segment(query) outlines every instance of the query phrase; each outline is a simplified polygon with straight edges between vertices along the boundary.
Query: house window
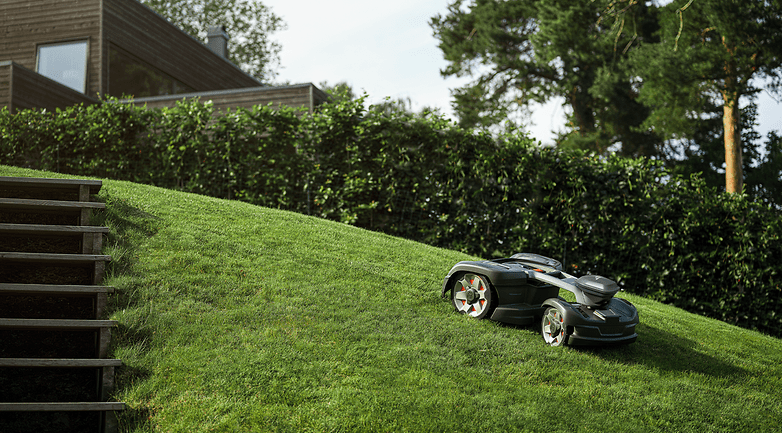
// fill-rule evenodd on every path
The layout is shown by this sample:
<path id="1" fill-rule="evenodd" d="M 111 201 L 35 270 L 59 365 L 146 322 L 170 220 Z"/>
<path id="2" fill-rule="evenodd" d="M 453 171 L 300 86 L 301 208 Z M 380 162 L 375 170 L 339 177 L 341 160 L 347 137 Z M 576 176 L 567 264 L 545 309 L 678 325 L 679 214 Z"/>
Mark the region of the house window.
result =
<path id="1" fill-rule="evenodd" d="M 113 96 L 120 97 L 144 97 L 193 92 L 194 89 L 111 43 L 109 50 L 109 84 L 108 93 Z"/>
<path id="2" fill-rule="evenodd" d="M 86 93 L 88 41 L 87 40 L 62 43 L 39 45 L 37 51 L 37 61 L 36 68 L 38 73 L 45 76 L 82 93 Z"/>

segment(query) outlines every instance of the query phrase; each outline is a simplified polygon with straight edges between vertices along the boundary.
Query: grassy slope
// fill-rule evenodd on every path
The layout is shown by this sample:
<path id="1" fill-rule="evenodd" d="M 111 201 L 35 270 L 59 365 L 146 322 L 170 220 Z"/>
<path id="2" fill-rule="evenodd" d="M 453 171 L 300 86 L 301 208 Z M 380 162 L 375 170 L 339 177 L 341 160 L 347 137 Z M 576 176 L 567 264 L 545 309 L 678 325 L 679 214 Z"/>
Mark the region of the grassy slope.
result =
<path id="1" fill-rule="evenodd" d="M 587 431 L 648 432 L 775 431 L 782 423 L 782 341 L 627 294 L 622 294 L 638 307 L 641 317 L 638 342 L 625 347 L 587 350 L 545 347 L 536 329 L 513 327 L 459 316 L 438 295 L 443 275 L 464 255 L 305 216 L 122 182 L 105 181 L 101 196 L 109 206 L 99 222 L 113 229 L 105 252 L 114 256 L 109 283 L 120 289 L 110 316 L 122 324 L 114 334 L 113 353 L 126 364 L 118 372 L 116 398 L 129 404 L 119 420 L 124 431 L 439 431 Z M 0 166 L 0 175 L 53 177 L 57 175 Z"/>

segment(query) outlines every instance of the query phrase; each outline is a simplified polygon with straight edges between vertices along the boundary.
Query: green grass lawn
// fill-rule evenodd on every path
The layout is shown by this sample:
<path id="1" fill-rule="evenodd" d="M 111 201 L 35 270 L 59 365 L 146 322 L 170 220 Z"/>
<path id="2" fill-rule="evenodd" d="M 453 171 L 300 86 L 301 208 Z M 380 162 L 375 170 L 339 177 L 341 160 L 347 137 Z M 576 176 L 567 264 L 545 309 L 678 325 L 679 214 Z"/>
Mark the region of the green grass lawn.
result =
<path id="1" fill-rule="evenodd" d="M 638 307 L 640 318 L 638 342 L 624 347 L 594 349 L 548 348 L 535 328 L 514 327 L 460 316 L 439 295 L 443 277 L 456 262 L 469 256 L 302 215 L 130 183 L 105 180 L 100 196 L 108 208 L 95 221 L 112 229 L 104 252 L 113 256 L 107 283 L 118 288 L 109 316 L 121 323 L 113 334 L 112 355 L 125 363 L 117 372 L 116 399 L 128 404 L 119 417 L 121 431 L 132 432 L 305 432 L 525 432 L 777 432 L 782 424 L 782 341 L 628 294 L 620 293 Z M 57 177 L 53 174 L 0 166 L 0 175 Z"/>

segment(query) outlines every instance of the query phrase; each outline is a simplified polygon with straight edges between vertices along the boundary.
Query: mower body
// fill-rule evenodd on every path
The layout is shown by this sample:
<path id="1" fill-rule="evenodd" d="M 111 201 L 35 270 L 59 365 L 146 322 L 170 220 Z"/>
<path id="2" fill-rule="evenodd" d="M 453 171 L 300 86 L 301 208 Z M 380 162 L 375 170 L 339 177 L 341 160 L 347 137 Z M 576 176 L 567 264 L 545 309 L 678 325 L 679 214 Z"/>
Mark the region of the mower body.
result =
<path id="1" fill-rule="evenodd" d="M 612 280 L 595 275 L 590 275 L 577 278 L 564 272 L 559 261 L 535 254 L 523 253 L 507 258 L 492 260 L 458 262 L 443 279 L 442 297 L 449 295 L 456 310 L 480 319 L 484 318 L 505 323 L 524 326 L 542 322 L 544 338 L 550 345 L 599 345 L 631 343 L 637 339 L 635 328 L 639 321 L 637 310 L 630 302 L 613 296 L 619 291 L 619 286 Z M 565 289 L 575 294 L 576 302 L 571 304 L 559 296 L 559 289 Z M 545 334 L 553 331 L 557 334 L 553 339 Z"/>

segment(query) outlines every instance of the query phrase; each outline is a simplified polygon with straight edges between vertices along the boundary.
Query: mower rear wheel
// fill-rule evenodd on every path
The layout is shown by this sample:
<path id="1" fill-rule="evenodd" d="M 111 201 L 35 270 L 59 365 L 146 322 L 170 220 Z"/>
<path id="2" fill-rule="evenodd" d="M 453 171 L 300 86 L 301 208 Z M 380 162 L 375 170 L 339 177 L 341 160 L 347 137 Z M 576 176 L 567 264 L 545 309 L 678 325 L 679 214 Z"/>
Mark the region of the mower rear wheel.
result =
<path id="1" fill-rule="evenodd" d="M 478 319 L 482 319 L 488 316 L 494 307 L 494 298 L 490 284 L 486 277 L 478 274 L 465 273 L 457 278 L 451 291 L 451 299 L 455 309 L 459 312 Z"/>

